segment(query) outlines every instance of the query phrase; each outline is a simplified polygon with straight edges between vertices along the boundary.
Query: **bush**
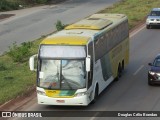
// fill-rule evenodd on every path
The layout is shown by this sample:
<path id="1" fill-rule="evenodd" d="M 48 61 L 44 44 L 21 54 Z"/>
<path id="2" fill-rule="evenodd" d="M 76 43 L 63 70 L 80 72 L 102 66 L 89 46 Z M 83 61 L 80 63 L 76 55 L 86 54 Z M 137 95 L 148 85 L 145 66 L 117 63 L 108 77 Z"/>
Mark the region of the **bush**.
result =
<path id="1" fill-rule="evenodd" d="M 56 23 L 56 27 L 57 31 L 63 30 L 65 27 L 64 23 L 63 25 L 62 23 L 59 19 Z"/>
<path id="2" fill-rule="evenodd" d="M 0 71 L 3 71 L 7 69 L 5 65 L 1 62 L 0 63 Z"/>
<path id="3" fill-rule="evenodd" d="M 20 8 L 20 5 L 25 6 L 37 4 L 45 4 L 49 2 L 50 1 L 52 0 L 0 0 L 0 11 L 4 11 L 15 10 L 22 8 L 21 6 Z"/>
<path id="4" fill-rule="evenodd" d="M 25 0 L 26 3 L 35 4 L 43 4 L 48 2 L 48 0 Z"/>
<path id="5" fill-rule="evenodd" d="M 47 0 L 35 0 L 36 3 L 42 4 L 47 3 Z"/>
<path id="6" fill-rule="evenodd" d="M 19 2 L 10 2 L 6 0 L 0 0 L 0 11 L 14 10 L 15 10 L 19 9 Z"/>
<path id="7" fill-rule="evenodd" d="M 21 44 L 22 45 L 18 47 L 16 43 L 17 42 L 13 43 L 12 47 L 9 47 L 10 52 L 9 50 L 8 55 L 12 58 L 14 62 L 23 62 L 26 58 L 27 60 L 27 58 L 30 54 L 30 49 L 32 45 L 32 43 L 30 42 L 25 43 L 27 42 L 25 42 Z"/>

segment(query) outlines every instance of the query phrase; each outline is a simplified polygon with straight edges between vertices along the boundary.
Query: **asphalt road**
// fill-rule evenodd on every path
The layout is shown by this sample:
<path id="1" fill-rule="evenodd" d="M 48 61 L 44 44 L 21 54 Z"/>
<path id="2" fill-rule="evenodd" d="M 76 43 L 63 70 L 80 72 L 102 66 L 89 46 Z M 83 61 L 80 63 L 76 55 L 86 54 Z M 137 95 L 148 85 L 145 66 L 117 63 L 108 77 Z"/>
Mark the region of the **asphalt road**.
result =
<path id="1" fill-rule="evenodd" d="M 160 86 L 149 86 L 147 83 L 147 72 L 149 68 L 148 63 L 152 61 L 155 56 L 159 53 L 160 53 L 160 46 L 159 48 L 160 40 L 159 42 L 160 34 L 160 28 L 156 29 L 150 29 L 148 30 L 143 27 L 143 28 L 131 36 L 130 41 L 130 62 L 119 81 L 115 82 L 112 83 L 99 97 L 98 101 L 94 104 L 92 104 L 87 107 L 74 107 L 52 106 L 47 106 L 39 105 L 38 106 L 36 97 L 33 99 L 28 103 L 22 107 L 17 110 L 32 111 L 85 111 L 160 111 L 160 96 L 159 92 L 160 90 Z M 74 119 L 81 120 L 159 120 L 159 118 L 143 117 L 130 118 L 124 117 L 104 117 L 81 117 L 67 118 L 62 116 L 62 117 L 47 118 L 47 120 L 67 120 L 76 120 Z"/>
<path id="2" fill-rule="evenodd" d="M 7 22 L 5 21 L 0 22 L 0 55 L 4 53 L 4 51 L 8 51 L 8 46 L 11 46 L 15 41 L 18 45 L 19 44 L 23 42 L 32 41 L 42 36 L 52 32 L 55 30 L 55 24 L 57 20 L 61 20 L 63 24 L 69 24 L 79 20 L 96 12 L 111 5 L 120 0 L 70 0 L 68 1 L 63 3 L 55 6 L 50 6 L 34 11 L 29 11 L 29 13 L 25 13 L 24 15 L 20 17 Z"/>
<path id="3" fill-rule="evenodd" d="M 78 107 L 48 106 L 38 105 L 37 102 L 36 97 L 26 104 L 17 110 L 28 111 L 58 111 L 56 110 L 63 111 L 63 110 L 70 111 L 126 111 L 160 111 L 160 96 L 159 92 L 160 90 L 160 86 L 148 86 L 147 79 L 148 63 L 152 61 L 156 54 L 160 53 L 160 28 L 150 29 L 148 30 L 144 28 L 137 33 L 133 35 L 130 39 L 130 62 L 119 81 L 112 83 L 99 97 L 98 101 L 94 104 L 92 104 L 87 107 Z M 72 8 L 66 7 L 72 5 L 65 3 L 65 8 L 68 10 L 57 10 L 54 17 L 50 16 L 51 19 L 49 20 L 41 18 L 41 14 L 37 15 L 42 19 L 38 23 L 42 23 L 42 21 L 53 23 L 53 18 L 57 18 L 69 22 L 67 23 L 75 21 L 73 20 L 70 15 L 73 14 L 72 18 L 76 18 L 72 12 L 71 14 L 71 9 L 74 9 L 74 12 L 78 13 L 78 16 L 84 17 L 88 11 L 94 12 L 95 9 L 91 8 L 87 11 L 83 10 L 87 7 L 93 7 L 93 5 L 98 5 L 98 2 L 94 4 L 88 3 L 84 4 L 80 2 L 75 3 L 76 7 Z M 140 118 L 112 118 L 108 117 L 102 118 L 104 117 L 78 117 L 74 118 L 58 117 L 52 118 L 44 118 L 42 119 L 57 120 L 86 120 L 159 120 L 159 118 L 142 117 Z M 42 31 L 41 35 L 49 32 L 53 30 L 53 26 L 47 24 L 47 23 L 42 25 L 42 27 L 50 26 L 50 29 L 47 31 Z M 42 11 L 43 15 L 46 16 L 46 12 L 51 14 L 56 8 L 53 9 L 47 9 Z M 32 29 L 35 32 L 41 31 L 35 21 Z M 23 28 L 21 24 L 18 30 L 21 34 L 22 29 L 29 30 L 28 33 L 32 33 L 29 28 L 29 24 L 27 28 Z M 8 33 L 10 37 L 18 32 L 13 30 L 13 33 Z M 83 16 L 79 11 L 80 9 L 85 11 Z M 24 22 L 27 23 L 27 19 L 23 18 Z M 0 37 L 6 34 L 0 33 Z M 17 24 L 19 22 L 13 21 Z M 24 33 L 19 37 L 21 38 Z M 0 44 L 0 50 L 1 48 L 1 43 Z M 28 34 L 27 31 L 26 30 L 26 34 Z M 15 24 L 11 24 L 14 26 L 13 29 Z M 33 36 L 37 37 L 38 35 Z M 63 19 L 61 18 L 65 18 L 65 20 Z M 16 36 L 13 37 L 16 38 Z M 40 120 L 40 118 L 37 119 Z M 1 42 L 1 38 L 0 41 Z"/>

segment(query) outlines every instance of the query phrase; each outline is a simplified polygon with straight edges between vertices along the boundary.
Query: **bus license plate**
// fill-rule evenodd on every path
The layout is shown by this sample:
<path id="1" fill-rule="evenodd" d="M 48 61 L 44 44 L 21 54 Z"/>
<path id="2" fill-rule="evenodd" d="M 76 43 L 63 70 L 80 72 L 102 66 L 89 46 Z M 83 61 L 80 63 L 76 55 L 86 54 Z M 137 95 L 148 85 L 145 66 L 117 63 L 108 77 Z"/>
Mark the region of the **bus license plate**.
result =
<path id="1" fill-rule="evenodd" d="M 65 101 L 63 100 L 56 100 L 57 103 L 65 103 Z"/>

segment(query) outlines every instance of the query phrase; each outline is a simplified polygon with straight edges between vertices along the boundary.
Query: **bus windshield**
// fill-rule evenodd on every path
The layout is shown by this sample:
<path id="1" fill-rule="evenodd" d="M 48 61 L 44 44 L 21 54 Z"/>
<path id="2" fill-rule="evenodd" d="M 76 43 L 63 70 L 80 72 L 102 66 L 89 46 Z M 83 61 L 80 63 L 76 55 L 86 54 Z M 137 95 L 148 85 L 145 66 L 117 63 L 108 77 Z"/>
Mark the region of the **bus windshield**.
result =
<path id="1" fill-rule="evenodd" d="M 39 82 L 39 86 L 44 88 L 51 89 L 77 89 L 84 88 L 86 85 L 85 74 L 85 61 L 86 53 L 85 46 L 73 46 L 47 45 L 41 45 L 40 50 L 40 56 Z"/>
<path id="2" fill-rule="evenodd" d="M 41 60 L 41 72 L 39 74 L 40 81 L 39 82 L 39 86 L 44 88 L 51 89 L 80 89 L 85 87 L 86 85 L 85 73 L 84 60 L 49 60 L 43 59 L 45 60 Z"/>

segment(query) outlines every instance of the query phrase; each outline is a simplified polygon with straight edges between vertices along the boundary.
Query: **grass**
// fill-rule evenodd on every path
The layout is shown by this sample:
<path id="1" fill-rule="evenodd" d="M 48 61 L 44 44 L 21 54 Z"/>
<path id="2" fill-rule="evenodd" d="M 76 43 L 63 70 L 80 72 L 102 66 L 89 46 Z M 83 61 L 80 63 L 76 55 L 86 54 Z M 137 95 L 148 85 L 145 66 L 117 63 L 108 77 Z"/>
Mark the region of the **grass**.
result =
<path id="1" fill-rule="evenodd" d="M 41 4 L 46 4 L 50 2 L 52 0 L 0 0 L 0 11 L 4 11 L 15 10 L 21 9 L 27 7 L 33 6 Z"/>
<path id="2" fill-rule="evenodd" d="M 18 96 L 23 95 L 24 92 L 26 92 L 26 90 L 36 84 L 36 76 L 35 72 L 31 72 L 29 69 L 29 67 L 28 60 L 24 62 L 18 63 L 20 62 L 14 62 L 12 58 L 7 54 L 0 56 L 0 105 L 11 99 L 16 98 Z M 37 53 L 38 48 L 39 44 L 42 39 L 42 38 L 37 40 L 33 43 L 33 47 L 31 49 L 31 54 L 33 54 Z M 26 58 L 29 59 L 29 58 L 30 57 Z"/>
<path id="3" fill-rule="evenodd" d="M 15 62 L 7 55 L 9 54 L 4 54 L 6 55 L 0 56 L 0 104 L 2 104 L 11 99 L 15 98 L 20 95 L 24 95 L 22 94 L 29 88 L 27 87 L 32 87 L 36 82 L 36 74 L 35 72 L 31 72 L 29 69 L 28 61 L 27 61 L 20 63 Z M 122 0 L 124 1 L 115 4 L 111 7 L 103 10 L 99 12 L 104 13 L 122 13 L 127 15 L 129 19 L 129 21 L 130 29 L 131 29 L 136 25 L 143 21 L 151 9 L 151 8 L 160 6 L 160 1 L 158 0 Z M 39 44 L 40 42 L 43 38 L 42 38 L 33 42 L 33 45 L 31 49 L 31 54 L 33 54 L 37 53 Z M 30 57 L 26 58 L 29 59 L 29 58 Z"/>
<path id="4" fill-rule="evenodd" d="M 132 29 L 132 28 L 140 23 L 145 20 L 146 17 L 150 10 L 155 7 L 159 7 L 160 5 L 160 1 L 158 0 L 123 0 L 120 2 L 115 4 L 111 7 L 105 9 L 99 12 L 104 13 L 119 13 L 126 14 L 128 16 L 129 22 L 129 28 Z"/>
<path id="5" fill-rule="evenodd" d="M 1 0 L 0 3 L 0 11 L 6 11 L 11 10 L 15 10 L 19 9 L 19 2 L 17 1 Z"/>

